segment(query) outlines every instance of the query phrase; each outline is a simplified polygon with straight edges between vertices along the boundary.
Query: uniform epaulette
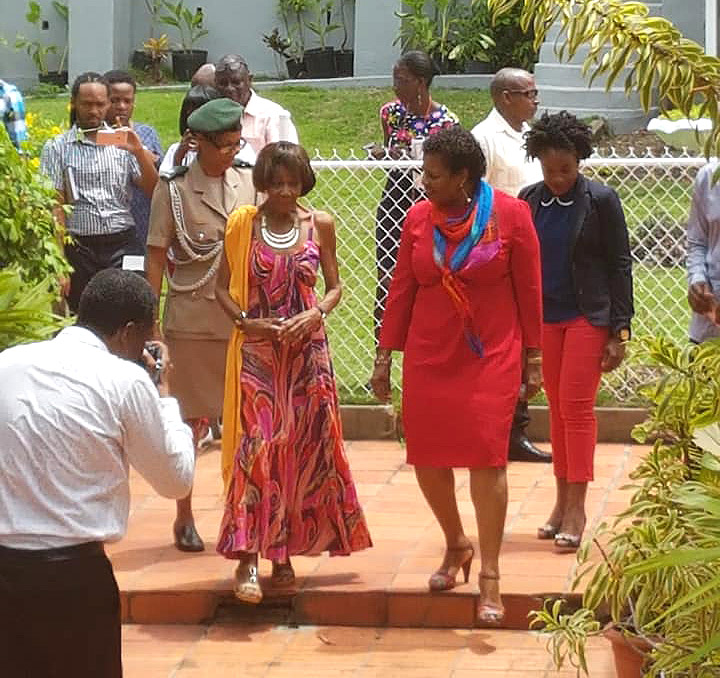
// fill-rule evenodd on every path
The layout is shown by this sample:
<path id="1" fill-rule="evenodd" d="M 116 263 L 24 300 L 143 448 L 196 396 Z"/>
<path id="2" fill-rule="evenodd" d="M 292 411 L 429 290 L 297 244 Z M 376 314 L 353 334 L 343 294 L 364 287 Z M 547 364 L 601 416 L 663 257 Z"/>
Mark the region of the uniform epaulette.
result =
<path id="1" fill-rule="evenodd" d="M 166 173 L 160 174 L 161 178 L 167 181 L 174 179 L 185 174 L 189 170 L 189 166 L 182 165 L 174 167 Z"/>
<path id="2" fill-rule="evenodd" d="M 244 160 L 238 158 L 234 158 L 232 166 L 238 168 L 252 168 L 253 166 L 252 164 Z"/>

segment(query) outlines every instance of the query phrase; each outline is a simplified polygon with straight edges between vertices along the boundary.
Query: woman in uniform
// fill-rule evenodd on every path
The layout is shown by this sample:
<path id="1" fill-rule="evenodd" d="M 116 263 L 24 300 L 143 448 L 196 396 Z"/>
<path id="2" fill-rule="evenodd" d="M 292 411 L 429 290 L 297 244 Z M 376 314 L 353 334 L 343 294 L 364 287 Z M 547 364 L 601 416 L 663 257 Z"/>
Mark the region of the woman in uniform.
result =
<path id="1" fill-rule="evenodd" d="M 228 99 L 221 98 L 210 101 L 188 116 L 188 127 L 197 142 L 197 158 L 187 167 L 178 167 L 158 185 L 152 200 L 146 269 L 147 278 L 159 299 L 168 256 L 175 266 L 168 278 L 168 289 L 163 318 L 163 334 L 172 354 L 175 367 L 171 376 L 171 391 L 179 401 L 183 418 L 193 429 L 196 445 L 206 434 L 210 420 L 222 416 L 225 359 L 232 323 L 215 300 L 216 277 L 222 255 L 226 221 L 231 212 L 240 206 L 255 203 L 255 195 L 250 170 L 233 167 L 234 156 L 244 144 L 241 127 L 243 107 Z M 185 551 L 203 551 L 204 545 L 195 527 L 190 496 L 177 502 L 177 515 L 173 530 L 176 548 Z"/>

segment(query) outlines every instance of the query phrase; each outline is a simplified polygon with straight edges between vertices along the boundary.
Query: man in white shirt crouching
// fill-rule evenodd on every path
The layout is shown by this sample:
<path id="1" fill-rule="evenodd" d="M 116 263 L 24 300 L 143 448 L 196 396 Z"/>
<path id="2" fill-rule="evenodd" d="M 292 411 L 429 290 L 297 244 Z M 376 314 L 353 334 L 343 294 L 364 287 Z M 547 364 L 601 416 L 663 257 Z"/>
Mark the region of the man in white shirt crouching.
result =
<path id="1" fill-rule="evenodd" d="M 114 678 L 122 676 L 119 593 L 110 562 L 104 552 L 103 543 L 120 539 L 126 532 L 129 510 L 128 465 L 133 465 L 158 493 L 171 498 L 185 497 L 193 484 L 194 452 L 191 431 L 181 420 L 177 402 L 168 396 L 167 374 L 143 348 L 152 335 L 157 301 L 146 280 L 132 272 L 108 268 L 92 278 L 80 298 L 77 325 L 63 329 L 53 340 L 14 347 L 0 353 L 0 614 L 0 674 L 6 678 Z M 168 365 L 167 349 L 157 342 L 161 364 Z"/>

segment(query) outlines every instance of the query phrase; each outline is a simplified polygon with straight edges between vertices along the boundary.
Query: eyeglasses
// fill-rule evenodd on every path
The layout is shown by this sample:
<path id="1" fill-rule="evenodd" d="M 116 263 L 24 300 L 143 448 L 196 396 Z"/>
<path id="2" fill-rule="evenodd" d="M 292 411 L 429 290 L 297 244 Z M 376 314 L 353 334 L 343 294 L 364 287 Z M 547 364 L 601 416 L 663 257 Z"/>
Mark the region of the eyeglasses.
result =
<path id="1" fill-rule="evenodd" d="M 226 144 L 222 145 L 218 143 L 210 137 L 206 137 L 209 142 L 219 151 L 223 153 L 237 152 L 243 149 L 247 144 L 246 140 L 242 138 L 237 141 L 230 144 Z"/>
<path id="2" fill-rule="evenodd" d="M 538 97 L 539 91 L 538 89 L 527 89 L 525 90 L 504 90 L 509 93 L 521 94 L 530 99 L 534 99 Z"/>

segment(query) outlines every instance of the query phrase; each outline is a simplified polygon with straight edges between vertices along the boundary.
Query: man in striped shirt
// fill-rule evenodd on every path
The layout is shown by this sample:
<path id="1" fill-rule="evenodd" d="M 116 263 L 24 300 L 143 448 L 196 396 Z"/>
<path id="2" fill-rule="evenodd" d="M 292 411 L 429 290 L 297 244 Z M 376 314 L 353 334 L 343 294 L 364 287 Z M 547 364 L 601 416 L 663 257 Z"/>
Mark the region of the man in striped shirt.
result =
<path id="1" fill-rule="evenodd" d="M 132 240 L 135 226 L 131 212 L 131 189 L 134 184 L 148 196 L 152 195 L 158 176 L 151 154 L 145 150 L 135 131 L 123 128 L 126 140 L 107 144 L 101 143 L 105 130 L 110 130 L 105 121 L 110 102 L 109 83 L 99 74 L 90 72 L 79 75 L 72 86 L 71 97 L 70 130 L 46 143 L 41 156 L 41 168 L 52 180 L 57 191 L 60 206 L 70 205 L 72 209 L 66 217 L 63 208 L 55 211 L 73 241 L 65 245 L 66 256 L 73 269 L 68 286 L 64 288 L 70 310 L 76 311 L 81 292 L 95 273 L 106 268 L 121 268 L 123 257 Z"/>

